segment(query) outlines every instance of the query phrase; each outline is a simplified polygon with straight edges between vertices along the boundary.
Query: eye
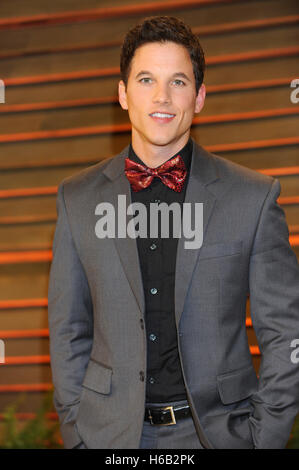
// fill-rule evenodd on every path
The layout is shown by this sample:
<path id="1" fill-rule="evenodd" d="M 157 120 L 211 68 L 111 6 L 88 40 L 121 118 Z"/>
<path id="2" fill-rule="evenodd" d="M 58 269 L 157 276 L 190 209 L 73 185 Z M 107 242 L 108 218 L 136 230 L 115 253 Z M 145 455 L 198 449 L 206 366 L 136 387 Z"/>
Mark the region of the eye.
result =
<path id="1" fill-rule="evenodd" d="M 149 77 L 144 77 L 139 80 L 142 84 L 143 83 L 148 84 L 152 82 L 152 79 Z"/>
<path id="2" fill-rule="evenodd" d="M 180 86 L 178 87 L 182 86 L 185 86 L 185 82 L 181 81 L 183 80 L 177 79 L 173 81 L 173 82 L 175 86 Z"/>

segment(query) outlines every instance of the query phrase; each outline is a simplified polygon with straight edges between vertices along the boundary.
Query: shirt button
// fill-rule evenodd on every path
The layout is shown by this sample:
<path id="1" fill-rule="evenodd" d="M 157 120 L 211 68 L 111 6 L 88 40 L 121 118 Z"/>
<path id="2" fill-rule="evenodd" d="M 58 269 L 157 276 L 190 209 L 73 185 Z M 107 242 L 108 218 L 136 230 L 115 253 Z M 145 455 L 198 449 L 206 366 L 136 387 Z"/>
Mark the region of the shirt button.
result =
<path id="1" fill-rule="evenodd" d="M 140 377 L 140 381 L 144 382 L 145 376 L 143 371 L 140 371 L 139 373 Z"/>
<path id="2" fill-rule="evenodd" d="M 152 251 L 156 249 L 157 247 L 156 243 L 153 242 L 150 246 L 150 248 Z"/>
<path id="3" fill-rule="evenodd" d="M 149 339 L 153 342 L 156 340 L 157 336 L 156 335 L 152 333 L 152 334 L 149 335 Z"/>
<path id="4" fill-rule="evenodd" d="M 152 295 L 154 295 L 158 292 L 156 288 L 151 288 L 150 291 Z"/>
<path id="5" fill-rule="evenodd" d="M 155 379 L 152 377 L 150 377 L 149 380 L 150 384 L 154 384 L 155 383 Z"/>

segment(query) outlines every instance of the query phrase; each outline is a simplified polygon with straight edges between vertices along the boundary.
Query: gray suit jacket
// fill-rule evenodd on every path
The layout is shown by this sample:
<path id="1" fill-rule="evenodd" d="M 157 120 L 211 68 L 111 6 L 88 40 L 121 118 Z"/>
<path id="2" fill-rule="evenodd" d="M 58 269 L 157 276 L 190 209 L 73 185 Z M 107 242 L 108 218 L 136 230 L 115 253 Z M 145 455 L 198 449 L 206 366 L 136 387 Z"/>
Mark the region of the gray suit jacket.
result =
<path id="1" fill-rule="evenodd" d="M 296 257 L 290 246 L 284 212 L 276 202 L 280 189 L 279 181 L 209 153 L 194 142 L 193 155 L 185 202 L 202 202 L 204 223 L 203 245 L 198 249 L 184 249 L 184 234 L 179 238 L 176 264 L 175 311 L 180 359 L 188 395 L 198 435 L 205 448 L 284 448 L 295 417 L 298 412 L 299 382 L 298 364 L 291 361 L 291 341 L 299 336 L 299 270 Z M 143 425 L 145 398 L 146 362 L 146 332 L 143 325 L 144 299 L 136 242 L 133 238 L 97 238 L 95 231 L 96 220 L 95 207 L 99 202 L 110 202 L 117 208 L 117 194 L 126 195 L 127 205 L 131 203 L 130 186 L 124 173 L 124 160 L 127 155 L 127 147 L 123 152 L 65 179 L 59 186 L 57 201 L 58 218 L 53 245 L 53 257 L 49 285 L 49 318 L 51 363 L 54 387 L 54 401 L 60 420 L 65 447 L 71 448 L 83 442 L 86 448 L 138 448 Z M 253 367 L 245 328 L 246 300 L 250 294 L 251 315 L 262 356 L 258 380 Z"/>

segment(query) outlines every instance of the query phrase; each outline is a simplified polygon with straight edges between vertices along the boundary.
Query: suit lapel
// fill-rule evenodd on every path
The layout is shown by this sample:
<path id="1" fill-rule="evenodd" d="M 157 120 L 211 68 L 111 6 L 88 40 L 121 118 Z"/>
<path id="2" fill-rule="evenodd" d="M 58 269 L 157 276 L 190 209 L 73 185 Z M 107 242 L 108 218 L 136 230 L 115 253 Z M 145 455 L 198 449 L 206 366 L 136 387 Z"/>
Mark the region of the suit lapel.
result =
<path id="1" fill-rule="evenodd" d="M 142 314 L 144 314 L 145 306 L 142 277 L 140 267 L 139 258 L 136 240 L 127 236 L 124 238 L 119 238 L 117 235 L 117 226 L 116 228 L 116 236 L 114 240 L 123 268 Z M 121 153 L 112 159 L 103 171 L 103 173 L 110 179 L 110 184 L 104 186 L 102 194 L 105 198 L 104 200 L 111 203 L 116 210 L 116 214 L 117 216 L 118 199 L 118 195 L 126 195 L 126 207 L 131 204 L 131 193 L 130 184 L 124 173 L 125 163 L 125 159 L 128 155 L 128 151 L 129 147 L 126 147 Z"/>
<path id="2" fill-rule="evenodd" d="M 207 189 L 207 185 L 218 178 L 217 168 L 211 156 L 201 147 L 193 141 L 193 151 L 189 179 L 185 196 L 185 203 L 190 203 L 193 211 L 195 203 L 203 203 L 203 242 L 205 239 L 205 235 L 210 218 L 217 198 Z M 179 324 L 184 307 L 185 299 L 189 285 L 191 281 L 193 271 L 197 261 L 200 252 L 200 248 L 194 249 L 187 249 L 183 246 L 187 240 L 182 229 L 182 234 L 178 241 L 176 264 L 175 285 L 175 313 L 177 328 Z"/>

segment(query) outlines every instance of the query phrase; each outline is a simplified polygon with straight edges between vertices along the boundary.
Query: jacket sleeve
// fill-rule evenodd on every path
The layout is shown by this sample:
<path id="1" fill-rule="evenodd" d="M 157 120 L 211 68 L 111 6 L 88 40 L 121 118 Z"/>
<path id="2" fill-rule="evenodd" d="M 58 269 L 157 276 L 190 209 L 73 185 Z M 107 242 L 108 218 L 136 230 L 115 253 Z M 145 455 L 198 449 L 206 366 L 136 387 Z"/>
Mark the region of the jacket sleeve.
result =
<path id="1" fill-rule="evenodd" d="M 80 401 L 81 387 L 91 352 L 93 331 L 93 318 L 92 303 L 88 284 L 85 273 L 79 258 L 69 225 L 64 198 L 64 189 L 63 182 L 59 185 L 57 200 L 57 212 L 58 216 L 53 244 L 53 258 L 49 278 L 48 301 L 48 314 L 50 341 L 50 351 L 52 374 L 54 389 L 54 404 L 59 416 L 61 433 L 66 448 L 76 447 L 82 440 L 77 431 L 75 423 Z"/>
<path id="2" fill-rule="evenodd" d="M 299 409 L 299 364 L 292 361 L 291 356 L 293 349 L 291 344 L 294 339 L 299 338 L 299 268 L 296 256 L 289 243 L 289 234 L 284 212 L 276 201 L 280 193 L 280 184 L 277 179 L 273 179 L 273 183 L 264 202 L 255 236 L 250 259 L 249 282 L 250 303 L 251 317 L 261 353 L 261 363 L 259 373 L 259 387 L 257 391 L 251 398 L 254 410 L 249 422 L 256 448 L 284 448 L 289 438 L 292 426 Z"/>

